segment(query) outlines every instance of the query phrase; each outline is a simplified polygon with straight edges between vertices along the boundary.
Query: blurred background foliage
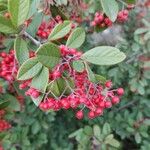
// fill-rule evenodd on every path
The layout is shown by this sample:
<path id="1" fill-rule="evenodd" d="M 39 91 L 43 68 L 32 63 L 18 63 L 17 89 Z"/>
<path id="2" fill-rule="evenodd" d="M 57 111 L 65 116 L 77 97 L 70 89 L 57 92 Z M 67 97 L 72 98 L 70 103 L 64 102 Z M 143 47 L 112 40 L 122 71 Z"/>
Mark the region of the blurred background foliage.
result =
<path id="1" fill-rule="evenodd" d="M 122 26 L 114 25 L 112 28 L 108 29 L 101 33 L 88 34 L 86 42 L 82 48 L 84 51 L 96 45 L 103 45 L 106 41 L 96 39 L 103 36 L 107 37 L 111 40 L 106 44 L 111 45 L 115 43 L 117 47 L 126 53 L 127 59 L 122 63 L 109 67 L 93 67 L 93 71 L 105 76 L 113 81 L 115 87 L 122 86 L 125 90 L 125 94 L 123 97 L 121 102 L 116 106 L 105 111 L 103 116 L 90 120 L 86 118 L 80 122 L 76 119 L 71 111 L 47 112 L 45 113 L 38 109 L 29 98 L 25 97 L 25 103 L 20 112 L 16 105 L 16 111 L 8 113 L 5 118 L 11 121 L 12 127 L 10 130 L 4 133 L 0 133 L 0 138 L 3 143 L 4 150 L 70 150 L 74 149 L 83 150 L 113 150 L 117 149 L 128 150 L 150 150 L 150 21 L 149 19 L 150 15 L 149 11 L 150 9 L 150 5 L 146 6 L 140 3 L 130 14 L 129 21 Z M 116 37 L 114 29 L 118 28 Z M 8 42 L 5 49 L 10 48 Z M 116 38 L 115 42 L 111 42 L 114 38 Z M 2 80 L 0 84 L 5 84 Z"/>

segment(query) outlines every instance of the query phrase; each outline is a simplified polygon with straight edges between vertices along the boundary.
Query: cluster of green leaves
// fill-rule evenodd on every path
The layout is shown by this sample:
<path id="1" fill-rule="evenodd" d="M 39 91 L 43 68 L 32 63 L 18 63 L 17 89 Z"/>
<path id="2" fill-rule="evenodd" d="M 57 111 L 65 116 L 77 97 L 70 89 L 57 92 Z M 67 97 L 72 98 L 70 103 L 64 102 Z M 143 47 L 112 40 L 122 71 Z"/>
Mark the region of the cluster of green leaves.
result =
<path id="1" fill-rule="evenodd" d="M 120 147 L 120 143 L 115 139 L 113 134 L 111 134 L 111 129 L 109 124 L 107 123 L 105 123 L 101 129 L 99 126 L 99 125 L 94 124 L 93 128 L 90 126 L 86 126 L 83 128 L 81 128 L 74 132 L 69 135 L 69 138 L 75 138 L 78 143 L 79 143 L 78 148 L 80 150 L 85 150 L 89 149 L 89 150 L 93 148 L 96 149 L 101 149 L 103 150 L 108 149 L 113 150 L 114 148 L 118 148 Z"/>

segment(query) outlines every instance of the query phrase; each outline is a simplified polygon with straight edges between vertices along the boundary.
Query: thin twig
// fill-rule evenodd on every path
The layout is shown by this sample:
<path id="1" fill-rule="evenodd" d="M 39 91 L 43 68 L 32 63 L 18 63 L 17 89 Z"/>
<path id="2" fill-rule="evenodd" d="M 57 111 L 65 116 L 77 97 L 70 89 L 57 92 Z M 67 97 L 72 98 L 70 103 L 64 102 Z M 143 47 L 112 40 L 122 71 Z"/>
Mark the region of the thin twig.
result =
<path id="1" fill-rule="evenodd" d="M 139 100 L 135 100 L 133 101 L 132 101 L 121 107 L 116 110 L 116 112 L 123 110 L 137 103 L 138 101 Z"/>
<path id="2" fill-rule="evenodd" d="M 33 42 L 36 46 L 40 46 L 41 44 L 38 40 L 34 39 L 31 35 L 26 32 L 24 32 L 23 35 L 25 36 Z"/>

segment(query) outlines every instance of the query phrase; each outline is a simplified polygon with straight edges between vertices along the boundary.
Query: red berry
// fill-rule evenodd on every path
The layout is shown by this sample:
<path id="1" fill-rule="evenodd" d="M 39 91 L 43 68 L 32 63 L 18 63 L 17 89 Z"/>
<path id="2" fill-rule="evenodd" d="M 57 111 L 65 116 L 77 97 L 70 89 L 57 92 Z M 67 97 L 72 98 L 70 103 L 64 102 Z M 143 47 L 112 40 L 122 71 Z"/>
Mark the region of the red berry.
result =
<path id="1" fill-rule="evenodd" d="M 95 112 L 96 112 L 97 115 L 102 115 L 103 113 L 103 109 L 99 108 L 97 108 Z"/>
<path id="2" fill-rule="evenodd" d="M 117 98 L 116 96 L 112 98 L 112 103 L 115 104 L 119 103 L 120 100 L 118 96 Z"/>
<path id="3" fill-rule="evenodd" d="M 88 114 L 88 118 L 91 119 L 93 119 L 95 116 L 95 112 L 94 111 L 90 111 Z"/>
<path id="4" fill-rule="evenodd" d="M 81 119 L 82 119 L 84 115 L 82 110 L 78 111 L 76 114 L 76 118 L 80 120 Z"/>
<path id="5" fill-rule="evenodd" d="M 112 105 L 111 101 L 106 101 L 105 104 L 105 108 L 111 108 L 112 106 Z"/>
<path id="6" fill-rule="evenodd" d="M 122 88 L 118 88 L 117 90 L 117 94 L 120 95 L 120 96 L 124 94 L 124 89 Z"/>
<path id="7" fill-rule="evenodd" d="M 107 81 L 105 84 L 105 85 L 107 88 L 111 88 L 112 86 L 112 82 L 111 81 Z"/>

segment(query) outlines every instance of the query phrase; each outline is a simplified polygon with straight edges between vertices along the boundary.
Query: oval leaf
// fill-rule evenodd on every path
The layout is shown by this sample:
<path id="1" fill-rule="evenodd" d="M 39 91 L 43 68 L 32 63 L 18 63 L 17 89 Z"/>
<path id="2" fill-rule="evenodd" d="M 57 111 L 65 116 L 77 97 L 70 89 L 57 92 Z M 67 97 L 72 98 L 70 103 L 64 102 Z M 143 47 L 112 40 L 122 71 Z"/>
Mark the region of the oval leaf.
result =
<path id="1" fill-rule="evenodd" d="M 109 16 L 109 19 L 113 22 L 117 19 L 118 11 L 119 11 L 118 2 L 117 4 L 116 0 L 100 0 L 101 2 L 102 7 L 104 12 L 107 16 L 108 18 Z"/>
<path id="2" fill-rule="evenodd" d="M 147 28 L 137 28 L 139 29 L 135 30 L 134 34 L 136 35 L 141 34 L 142 34 L 149 31 L 149 29 Z"/>
<path id="3" fill-rule="evenodd" d="M 42 13 L 39 13 L 35 14 L 35 15 L 32 20 L 32 21 L 29 25 L 26 31 L 33 37 L 35 37 L 39 27 L 41 23 L 43 18 L 43 14 Z"/>
<path id="4" fill-rule="evenodd" d="M 70 32 L 71 28 L 71 22 L 69 21 L 64 21 L 63 23 L 60 23 L 57 25 L 55 27 L 52 31 L 51 34 L 50 34 L 48 39 L 51 41 L 53 41 L 61 38 L 65 36 Z"/>
<path id="5" fill-rule="evenodd" d="M 17 80 L 26 80 L 32 78 L 37 75 L 42 68 L 42 64 L 39 62 L 38 62 L 37 58 L 30 58 L 30 59 L 23 63 L 18 72 L 17 78 L 19 79 Z"/>
<path id="6" fill-rule="evenodd" d="M 9 107 L 10 102 L 11 101 L 8 100 L 0 102 L 0 110 L 6 108 L 8 105 Z"/>
<path id="7" fill-rule="evenodd" d="M 66 85 L 66 83 L 64 79 L 60 78 L 57 79 L 51 82 L 48 86 L 48 91 L 51 91 L 54 95 L 58 97 L 63 93 L 64 89 L 64 88 Z"/>
<path id="8" fill-rule="evenodd" d="M 49 77 L 49 72 L 48 68 L 44 67 L 43 67 L 39 74 L 37 75 L 32 79 L 31 86 L 32 87 L 39 90 L 40 91 L 44 93 L 46 89 L 48 83 Z"/>
<path id="9" fill-rule="evenodd" d="M 47 43 L 43 45 L 38 49 L 37 53 L 37 57 L 40 62 L 47 67 L 49 67 L 51 69 L 57 65 L 59 63 L 60 59 L 60 52 L 58 46 L 54 45 L 56 44 L 51 43 Z"/>
<path id="10" fill-rule="evenodd" d="M 85 39 L 85 32 L 83 28 L 76 28 L 70 35 L 67 41 L 66 45 L 70 48 L 78 48 L 84 43 Z"/>
<path id="11" fill-rule="evenodd" d="M 101 47 L 97 47 L 90 50 L 85 53 L 81 56 L 82 59 L 94 64 L 99 65 L 113 65 L 118 63 L 122 61 L 126 58 L 125 54 L 122 52 L 120 52 L 120 50 L 114 47 L 108 46 L 99 46 Z"/>
<path id="12" fill-rule="evenodd" d="M 11 110 L 20 111 L 20 107 L 21 109 L 19 101 L 17 100 L 15 96 L 9 94 L 5 94 L 4 96 L 3 94 L 3 99 L 8 100 L 6 101 L 10 101 L 9 102 L 8 108 Z"/>
<path id="13" fill-rule="evenodd" d="M 107 81 L 106 78 L 98 74 L 95 74 L 95 78 L 97 83 L 102 83 L 103 84 Z"/>
<path id="14" fill-rule="evenodd" d="M 29 54 L 27 45 L 26 41 L 25 41 L 19 37 L 17 38 L 16 38 L 14 46 L 15 51 L 15 55 L 17 60 L 19 63 L 20 64 L 24 63 L 29 57 Z"/>
<path id="15" fill-rule="evenodd" d="M 29 10 L 30 0 L 9 0 L 8 3 L 8 8 L 9 12 L 11 15 L 11 19 L 14 25 L 18 27 L 19 26 L 22 24 L 23 24 L 27 17 Z"/>
<path id="16" fill-rule="evenodd" d="M 16 30 L 12 23 L 11 24 L 11 20 L 4 17 L 0 15 L 0 32 L 9 34 L 10 33 L 15 33 L 16 31 Z"/>
<path id="17" fill-rule="evenodd" d="M 54 5 L 50 5 L 50 9 L 52 17 L 55 18 L 57 15 L 62 16 L 60 17 L 64 20 L 68 20 L 68 17 L 63 13 L 61 9 L 60 9 Z"/>

